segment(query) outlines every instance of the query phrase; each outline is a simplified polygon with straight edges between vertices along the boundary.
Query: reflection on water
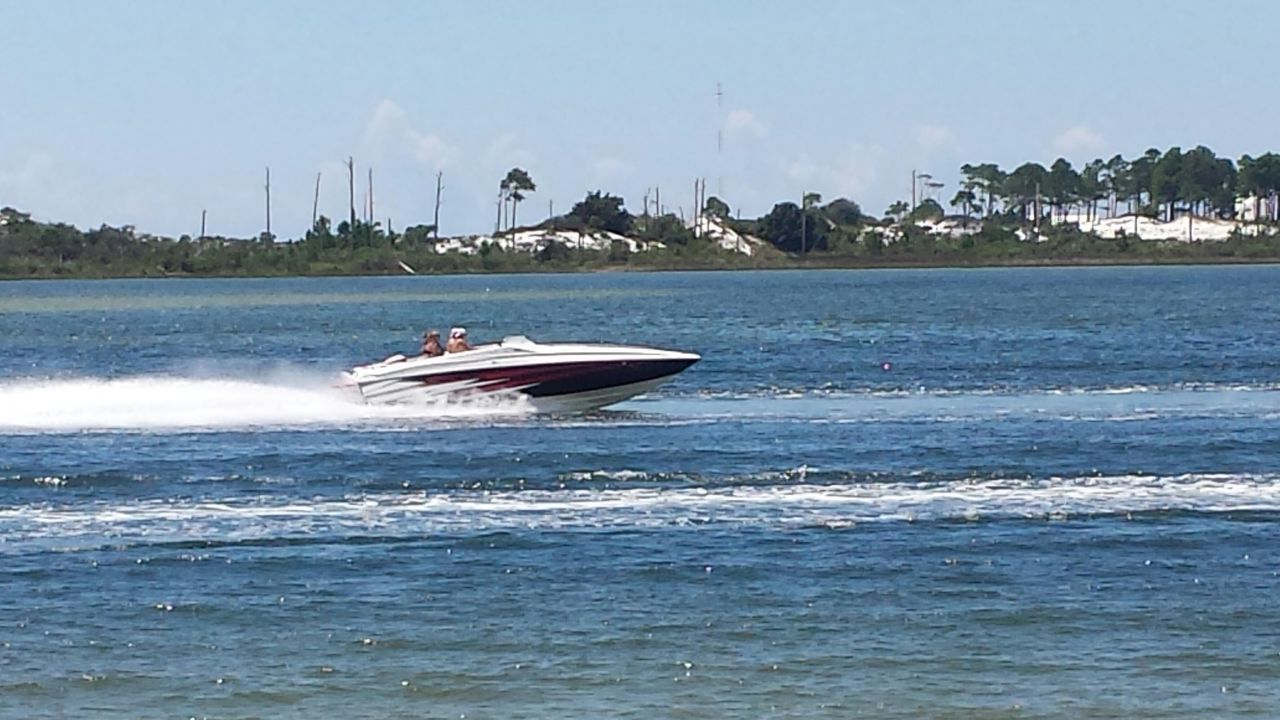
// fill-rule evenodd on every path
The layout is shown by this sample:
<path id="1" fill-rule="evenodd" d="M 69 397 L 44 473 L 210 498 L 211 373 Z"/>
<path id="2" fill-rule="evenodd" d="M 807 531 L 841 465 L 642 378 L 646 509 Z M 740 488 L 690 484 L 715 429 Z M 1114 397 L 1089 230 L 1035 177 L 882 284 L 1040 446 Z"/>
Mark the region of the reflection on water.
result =
<path id="1" fill-rule="evenodd" d="M 494 290 L 438 291 L 424 288 L 423 292 L 401 291 L 367 292 L 271 292 L 225 293 L 91 294 L 55 297 L 35 297 L 16 295 L 0 295 L 0 313 L 53 313 L 95 311 L 152 310 L 175 310 L 209 308 L 245 308 L 390 303 L 471 303 L 567 300 L 587 302 L 607 298 L 635 298 L 656 297 L 666 294 L 659 290 L 638 288 L 631 289 L 539 290 Z"/>

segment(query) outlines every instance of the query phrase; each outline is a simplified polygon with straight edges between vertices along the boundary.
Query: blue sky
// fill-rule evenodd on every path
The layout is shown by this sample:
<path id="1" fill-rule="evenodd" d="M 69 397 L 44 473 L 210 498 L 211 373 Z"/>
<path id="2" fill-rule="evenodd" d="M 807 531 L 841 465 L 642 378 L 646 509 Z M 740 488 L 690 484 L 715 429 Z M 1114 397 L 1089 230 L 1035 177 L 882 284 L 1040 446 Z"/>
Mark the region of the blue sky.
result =
<path id="1" fill-rule="evenodd" d="M 521 220 L 545 218 L 550 201 L 559 213 L 592 189 L 612 191 L 638 212 L 646 189 L 660 186 L 664 205 L 688 213 L 696 176 L 748 217 L 807 191 L 852 198 L 875 214 L 909 195 L 911 169 L 933 172 L 951 198 L 961 163 L 1072 160 L 1138 154 L 1148 147 L 1207 145 L 1225 156 L 1280 150 L 1272 67 L 1279 7 L 1264 0 L 1067 2 L 1028 1 L 768 2 L 329 2 L 0 0 L 5 30 L 0 54 L 0 204 L 83 226 L 133 224 L 141 230 L 172 235 L 198 232 L 201 209 L 209 210 L 209 232 L 247 237 L 263 229 L 263 170 L 272 167 L 273 229 L 285 238 L 301 235 L 310 222 L 314 174 L 322 173 L 321 213 L 346 215 L 345 157 L 355 156 L 362 204 L 366 168 L 374 167 L 376 215 L 398 227 L 430 220 L 435 172 L 444 171 L 443 234 L 492 231 L 498 180 L 514 165 L 528 169 L 539 187 L 520 208 Z"/>

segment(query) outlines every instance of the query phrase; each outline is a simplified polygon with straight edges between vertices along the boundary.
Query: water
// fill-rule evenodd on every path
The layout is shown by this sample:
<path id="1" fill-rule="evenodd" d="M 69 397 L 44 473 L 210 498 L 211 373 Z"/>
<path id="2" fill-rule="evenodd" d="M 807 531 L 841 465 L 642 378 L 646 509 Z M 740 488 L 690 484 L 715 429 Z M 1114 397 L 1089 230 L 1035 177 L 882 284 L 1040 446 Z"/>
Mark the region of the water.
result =
<path id="1" fill-rule="evenodd" d="M 1280 618 L 1274 611 L 1279 568 L 1280 267 L 1225 267 L 0 283 L 0 717 L 640 717 L 1272 717 L 1280 697 Z M 696 350 L 706 359 L 654 394 L 587 417 L 538 417 L 516 403 L 367 408 L 331 384 L 343 367 L 413 348 L 423 329 L 457 324 L 480 340 L 521 332 L 540 340 L 609 340 Z"/>

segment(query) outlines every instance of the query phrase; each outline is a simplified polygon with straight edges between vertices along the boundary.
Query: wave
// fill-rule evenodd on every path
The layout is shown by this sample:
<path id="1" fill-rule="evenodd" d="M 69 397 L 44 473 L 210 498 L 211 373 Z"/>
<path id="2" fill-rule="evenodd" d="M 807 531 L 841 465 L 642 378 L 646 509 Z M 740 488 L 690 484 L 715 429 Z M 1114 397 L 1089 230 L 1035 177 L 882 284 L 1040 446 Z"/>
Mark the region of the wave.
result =
<path id="1" fill-rule="evenodd" d="M 9 381 L 0 384 L 0 432 L 54 432 L 110 430 L 184 430 L 372 424 L 408 420 L 456 420 L 527 414 L 531 409 L 518 398 L 492 397 L 409 405 L 367 406 L 353 389 L 333 386 L 333 379 L 296 373 L 280 373 L 278 377 L 259 379 L 214 378 L 153 375 L 118 378 L 83 378 Z"/>
<path id="2" fill-rule="evenodd" d="M 741 389 L 711 389 L 663 388 L 656 395 L 669 398 L 698 398 L 724 400 L 831 398 L 876 398 L 883 399 L 906 398 L 1080 396 L 1096 396 L 1186 393 L 1271 393 L 1280 391 L 1280 382 L 1229 383 L 1225 382 L 1179 382 L 1160 384 L 1095 385 L 1071 386 L 1033 386 L 999 385 L 971 387 L 885 386 L 845 386 L 833 383 L 820 386 L 790 386 L 774 385 Z"/>
<path id="3" fill-rule="evenodd" d="M 610 530 L 715 525 L 791 528 L 845 528 L 863 523 L 1028 519 L 1051 520 L 1157 512 L 1240 513 L 1280 513 L 1280 474 L 1235 474 L 1129 475 L 1035 478 L 1000 478 L 810 484 L 798 472 L 794 484 L 761 486 L 576 488 L 553 490 L 377 493 L 336 498 L 292 499 L 262 496 L 213 501 L 163 499 L 68 505 L 38 503 L 0 508 L 0 553 L 54 549 L 84 549 L 181 542 L 244 542 L 357 537 L 405 538 L 504 531 Z"/>
<path id="4" fill-rule="evenodd" d="M 1090 388 L 1004 388 L 885 390 L 872 389 L 850 390 L 832 388 L 806 389 L 773 388 L 660 394 L 634 401 L 629 407 L 673 416 L 694 417 L 776 417 L 835 422 L 878 422 L 897 419 L 924 420 L 935 422 L 963 422 L 1008 419 L 1121 422 L 1152 421 L 1170 417 L 1267 417 L 1280 413 L 1280 385 L 1186 384 L 1165 386 L 1143 385 Z"/>

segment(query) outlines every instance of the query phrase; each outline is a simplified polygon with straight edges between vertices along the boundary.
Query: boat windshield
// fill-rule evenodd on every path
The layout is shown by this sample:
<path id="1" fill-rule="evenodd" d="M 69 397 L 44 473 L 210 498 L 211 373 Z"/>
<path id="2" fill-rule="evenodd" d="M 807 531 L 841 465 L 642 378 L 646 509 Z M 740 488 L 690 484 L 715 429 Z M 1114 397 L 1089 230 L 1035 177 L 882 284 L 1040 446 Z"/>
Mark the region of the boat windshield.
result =
<path id="1" fill-rule="evenodd" d="M 503 347 L 524 350 L 533 350 L 536 345 L 533 341 L 523 335 L 511 335 L 505 337 L 500 341 L 497 344 Z"/>

